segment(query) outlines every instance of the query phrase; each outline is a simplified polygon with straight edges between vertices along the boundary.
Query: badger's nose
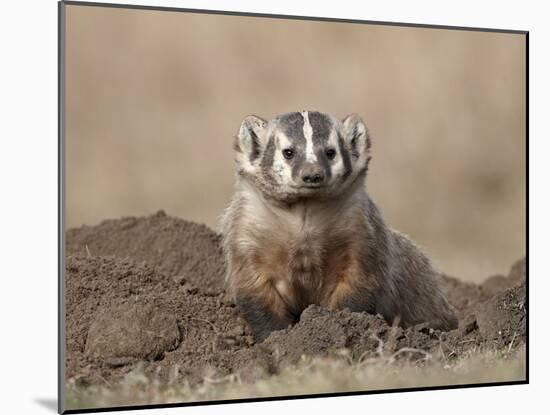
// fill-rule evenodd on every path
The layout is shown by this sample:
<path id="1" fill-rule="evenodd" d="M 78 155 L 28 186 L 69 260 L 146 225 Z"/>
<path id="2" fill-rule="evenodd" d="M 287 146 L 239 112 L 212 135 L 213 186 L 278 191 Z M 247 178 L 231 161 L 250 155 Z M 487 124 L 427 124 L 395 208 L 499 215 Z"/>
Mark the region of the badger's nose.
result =
<path id="1" fill-rule="evenodd" d="M 317 164 L 308 164 L 303 167 L 301 174 L 302 181 L 307 184 L 320 184 L 324 181 L 325 177 L 323 170 L 321 166 Z"/>

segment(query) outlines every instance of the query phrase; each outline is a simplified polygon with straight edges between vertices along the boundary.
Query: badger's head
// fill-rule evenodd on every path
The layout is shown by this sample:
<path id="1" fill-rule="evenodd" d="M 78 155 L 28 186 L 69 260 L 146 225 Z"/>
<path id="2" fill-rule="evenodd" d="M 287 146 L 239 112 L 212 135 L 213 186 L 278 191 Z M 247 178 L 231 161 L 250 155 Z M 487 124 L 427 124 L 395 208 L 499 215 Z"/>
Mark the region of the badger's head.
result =
<path id="1" fill-rule="evenodd" d="M 370 158 L 370 140 L 367 129 L 361 118 L 355 114 L 350 115 L 341 121 L 330 115 L 314 111 L 303 111 L 282 114 L 268 122 L 254 115 L 247 116 L 242 123 L 235 142 L 236 159 L 240 174 L 260 190 L 265 197 L 288 203 L 292 203 L 301 199 L 315 197 L 322 198 L 338 196 L 353 183 L 364 178 Z"/>

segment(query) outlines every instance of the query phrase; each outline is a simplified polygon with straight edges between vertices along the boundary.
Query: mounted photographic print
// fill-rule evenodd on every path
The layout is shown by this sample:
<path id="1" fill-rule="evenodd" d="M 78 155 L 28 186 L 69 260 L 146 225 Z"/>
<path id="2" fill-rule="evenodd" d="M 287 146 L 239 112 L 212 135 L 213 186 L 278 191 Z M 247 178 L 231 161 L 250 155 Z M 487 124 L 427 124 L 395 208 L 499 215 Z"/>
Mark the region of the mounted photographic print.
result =
<path id="1" fill-rule="evenodd" d="M 528 32 L 180 9 L 71 2 L 59 2 L 60 168 L 60 347 L 59 403 L 61 412 L 176 406 L 188 404 L 301 398 L 474 386 L 527 383 L 527 97 Z"/>

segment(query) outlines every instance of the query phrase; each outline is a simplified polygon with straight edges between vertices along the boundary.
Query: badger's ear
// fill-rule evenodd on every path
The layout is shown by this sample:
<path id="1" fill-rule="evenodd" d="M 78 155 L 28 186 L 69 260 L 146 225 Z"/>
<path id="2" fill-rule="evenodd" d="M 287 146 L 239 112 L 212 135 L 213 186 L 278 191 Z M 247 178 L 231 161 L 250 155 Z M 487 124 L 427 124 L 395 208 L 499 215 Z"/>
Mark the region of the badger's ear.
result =
<path id="1" fill-rule="evenodd" d="M 364 157 L 366 163 L 370 157 L 368 156 L 371 145 L 370 137 L 366 126 L 361 117 L 356 114 L 350 114 L 342 120 L 343 126 L 343 137 L 348 147 L 353 160 L 358 160 Z"/>
<path id="2" fill-rule="evenodd" d="M 242 122 L 234 144 L 234 148 L 237 153 L 239 161 L 242 162 L 254 163 L 260 156 L 265 145 L 267 121 L 255 115 L 248 115 Z"/>

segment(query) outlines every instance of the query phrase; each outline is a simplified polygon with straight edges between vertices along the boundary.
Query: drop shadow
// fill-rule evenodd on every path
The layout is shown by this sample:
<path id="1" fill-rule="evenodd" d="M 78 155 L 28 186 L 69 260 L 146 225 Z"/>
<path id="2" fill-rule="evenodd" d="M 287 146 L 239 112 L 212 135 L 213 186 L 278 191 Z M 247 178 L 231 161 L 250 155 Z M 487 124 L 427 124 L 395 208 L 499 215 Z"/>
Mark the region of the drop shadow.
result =
<path id="1" fill-rule="evenodd" d="M 58 408 L 57 405 L 57 399 L 53 398 L 36 398 L 35 397 L 34 402 L 51 411 L 57 413 Z"/>

